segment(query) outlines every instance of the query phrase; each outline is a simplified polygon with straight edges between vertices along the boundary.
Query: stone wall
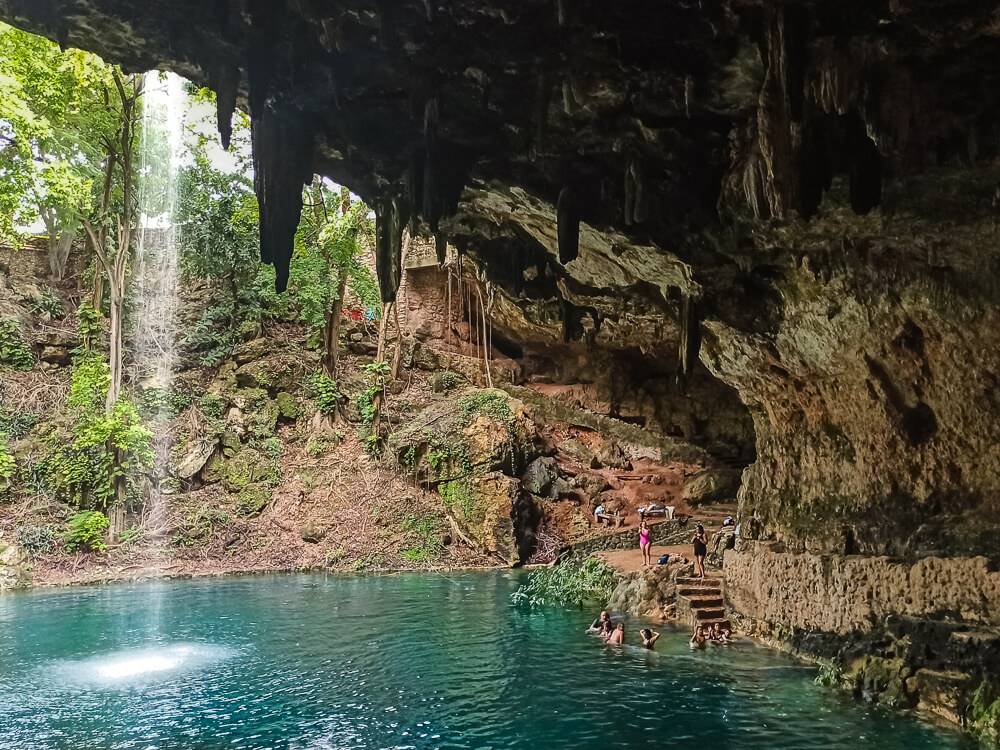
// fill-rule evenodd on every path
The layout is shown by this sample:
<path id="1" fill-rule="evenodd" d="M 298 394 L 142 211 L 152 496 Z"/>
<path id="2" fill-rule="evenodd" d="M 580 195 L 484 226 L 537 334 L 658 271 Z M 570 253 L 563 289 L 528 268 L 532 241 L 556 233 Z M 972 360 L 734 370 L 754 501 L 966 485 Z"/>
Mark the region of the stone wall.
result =
<path id="1" fill-rule="evenodd" d="M 400 297 L 400 308 L 405 329 L 422 339 L 445 339 L 447 335 L 448 306 L 447 301 L 447 271 L 442 270 L 435 264 L 430 266 L 407 268 L 404 273 L 405 284 L 401 284 Z"/>
<path id="2" fill-rule="evenodd" d="M 986 558 L 926 558 L 910 563 L 883 557 L 842 556 L 768 551 L 765 544 L 753 544 L 726 553 L 724 563 L 727 603 L 736 612 L 751 619 L 763 634 L 785 638 L 798 629 L 840 635 L 877 631 L 892 617 L 939 619 L 978 625 L 1000 625 L 1000 573 L 991 569 Z"/>
<path id="3" fill-rule="evenodd" d="M 600 533 L 588 539 L 572 545 L 572 551 L 586 555 L 603 551 L 638 548 L 638 531 L 635 527 L 611 533 Z M 650 537 L 653 545 L 673 545 L 687 542 L 693 534 L 692 528 L 678 520 L 650 524 Z"/>

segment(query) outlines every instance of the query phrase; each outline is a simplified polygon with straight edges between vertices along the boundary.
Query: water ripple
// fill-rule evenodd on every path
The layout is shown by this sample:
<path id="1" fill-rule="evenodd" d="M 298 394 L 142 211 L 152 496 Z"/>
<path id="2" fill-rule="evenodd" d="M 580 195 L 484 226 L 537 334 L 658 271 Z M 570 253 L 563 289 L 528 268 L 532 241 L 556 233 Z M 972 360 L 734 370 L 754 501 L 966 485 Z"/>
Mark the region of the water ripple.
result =
<path id="1" fill-rule="evenodd" d="M 676 748 L 870 748 L 910 750 L 972 747 L 956 734 L 922 724 L 911 717 L 872 709 L 812 685 L 813 669 L 750 645 L 689 652 L 683 634 L 665 634 L 654 653 L 637 647 L 609 648 L 583 633 L 591 613 L 558 609 L 527 611 L 509 604 L 517 576 L 493 574 L 456 576 L 329 577 L 303 576 L 163 583 L 17 595 L 0 600 L 0 750 L 268 748 L 295 750 L 394 748 L 633 748 L 646 745 Z M 628 624 L 631 638 L 639 623 Z"/>

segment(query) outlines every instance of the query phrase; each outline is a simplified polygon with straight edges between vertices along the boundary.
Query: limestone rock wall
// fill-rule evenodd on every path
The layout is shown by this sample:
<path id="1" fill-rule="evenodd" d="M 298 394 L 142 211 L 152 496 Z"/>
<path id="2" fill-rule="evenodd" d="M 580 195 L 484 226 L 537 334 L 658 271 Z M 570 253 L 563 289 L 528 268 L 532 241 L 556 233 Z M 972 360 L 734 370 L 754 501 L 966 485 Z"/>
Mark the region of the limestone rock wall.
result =
<path id="1" fill-rule="evenodd" d="M 795 631 L 812 631 L 844 636 L 881 631 L 889 617 L 941 619 L 978 626 L 1000 623 L 1000 572 L 993 570 L 985 558 L 927 558 L 908 563 L 884 557 L 826 555 L 769 551 L 765 545 L 750 545 L 739 551 L 727 551 L 724 564 L 727 602 L 732 609 L 755 622 L 761 633 L 774 637 L 791 637 Z"/>

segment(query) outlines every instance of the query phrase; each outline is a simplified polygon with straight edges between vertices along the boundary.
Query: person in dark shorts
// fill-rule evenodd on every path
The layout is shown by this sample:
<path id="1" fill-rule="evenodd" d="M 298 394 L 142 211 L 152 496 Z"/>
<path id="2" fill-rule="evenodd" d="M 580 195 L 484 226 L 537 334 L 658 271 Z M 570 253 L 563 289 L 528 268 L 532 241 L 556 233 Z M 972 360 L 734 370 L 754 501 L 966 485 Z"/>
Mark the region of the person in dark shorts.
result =
<path id="1" fill-rule="evenodd" d="M 707 552 L 707 540 L 705 531 L 702 524 L 698 524 L 696 532 L 692 539 L 695 562 L 696 572 L 699 578 L 705 578 L 704 562 Z"/>
<path id="2" fill-rule="evenodd" d="M 597 618 L 592 623 L 587 632 L 602 632 L 604 623 L 610 623 L 611 619 L 609 614 L 606 610 L 602 610 Z"/>

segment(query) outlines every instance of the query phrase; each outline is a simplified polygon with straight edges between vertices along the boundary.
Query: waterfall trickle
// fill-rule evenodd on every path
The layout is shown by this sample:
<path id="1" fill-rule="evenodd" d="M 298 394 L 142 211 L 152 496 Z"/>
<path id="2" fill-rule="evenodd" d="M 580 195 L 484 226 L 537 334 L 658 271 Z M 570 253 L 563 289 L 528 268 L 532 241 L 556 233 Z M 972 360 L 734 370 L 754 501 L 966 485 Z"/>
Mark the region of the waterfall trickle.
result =
<path id="1" fill-rule="evenodd" d="M 146 402 L 156 404 L 153 427 L 156 462 L 148 505 L 147 527 L 156 535 L 164 520 L 162 479 L 166 476 L 172 442 L 167 427 L 169 416 L 168 397 L 176 358 L 178 289 L 178 250 L 175 214 L 177 199 L 177 180 L 182 157 L 186 94 L 183 80 L 176 75 L 150 71 L 144 78 L 143 113 L 139 183 L 140 219 L 135 275 L 135 302 L 131 373 L 133 382 L 146 393 L 157 395 Z"/>

